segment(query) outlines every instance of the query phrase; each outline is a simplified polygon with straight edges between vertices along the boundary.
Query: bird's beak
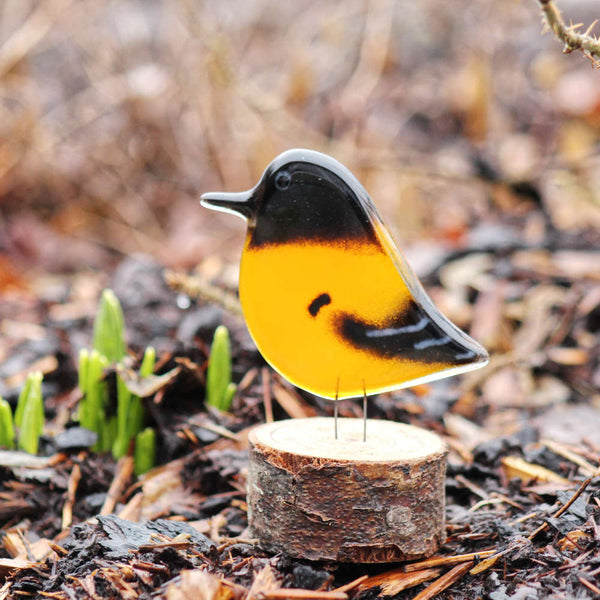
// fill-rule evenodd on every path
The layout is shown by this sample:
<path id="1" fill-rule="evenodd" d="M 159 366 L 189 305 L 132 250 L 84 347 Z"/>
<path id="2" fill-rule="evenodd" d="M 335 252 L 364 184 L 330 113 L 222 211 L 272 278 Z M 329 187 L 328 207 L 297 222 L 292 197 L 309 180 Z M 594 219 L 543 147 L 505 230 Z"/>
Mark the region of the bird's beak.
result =
<path id="1" fill-rule="evenodd" d="M 254 190 L 250 190 L 243 192 L 236 193 L 216 192 L 212 192 L 206 193 L 201 196 L 201 205 L 211 209 L 238 215 L 246 220 L 250 220 L 254 213 Z"/>

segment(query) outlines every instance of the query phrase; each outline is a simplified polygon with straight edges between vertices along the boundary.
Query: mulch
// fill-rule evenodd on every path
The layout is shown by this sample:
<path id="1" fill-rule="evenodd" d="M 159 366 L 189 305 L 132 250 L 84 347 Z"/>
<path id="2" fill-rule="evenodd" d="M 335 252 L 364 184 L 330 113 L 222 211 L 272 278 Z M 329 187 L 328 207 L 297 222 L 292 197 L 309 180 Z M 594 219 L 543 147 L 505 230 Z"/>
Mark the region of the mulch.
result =
<path id="1" fill-rule="evenodd" d="M 332 404 L 293 388 L 265 365 L 238 316 L 201 297 L 207 280 L 201 270 L 188 280 L 198 297 L 184 295 L 186 275 L 180 273 L 176 291 L 165 284 L 165 271 L 146 257 L 125 259 L 109 282 L 122 298 L 134 366 L 149 339 L 159 347 L 158 373 L 170 373 L 145 400 L 149 422 L 158 430 L 158 467 L 138 479 L 132 474 L 132 458 L 114 459 L 88 451 L 89 437 L 72 418 L 78 395 L 73 357 L 89 341 L 94 305 L 89 301 L 101 284 L 92 276 L 77 287 L 67 280 L 40 290 L 38 298 L 17 295 L 3 310 L 5 320 L 31 318 L 31 324 L 8 337 L 13 363 L 3 363 L 3 396 L 14 402 L 24 372 L 36 364 L 45 370 L 44 393 L 49 421 L 40 457 L 0 451 L 1 598 L 191 598 L 320 598 L 334 600 L 391 596 L 398 598 L 594 598 L 600 591 L 600 499 L 598 412 L 593 400 L 600 357 L 594 341 L 599 327 L 600 297 L 591 251 L 562 241 L 556 250 L 480 248 L 447 256 L 424 281 L 436 300 L 449 305 L 492 350 L 491 365 L 481 372 L 370 399 L 368 416 L 402 421 L 436 430 L 451 446 L 447 478 L 447 540 L 436 556 L 412 564 L 354 565 L 308 562 L 261 551 L 248 530 L 245 490 L 247 470 L 247 430 L 272 414 L 274 419 L 332 414 Z M 235 379 L 241 384 L 230 414 L 204 407 L 204 375 L 212 331 L 223 321 L 231 328 Z M 340 416 L 360 416 L 359 403 L 341 402 Z M 469 282 L 463 289 L 445 286 L 449 271 Z M 478 290 L 477 279 L 487 277 L 486 293 Z M 221 285 L 223 296 L 233 294 Z"/>
<path id="2" fill-rule="evenodd" d="M 14 405 L 28 371 L 41 370 L 47 422 L 38 457 L 0 449 L 0 598 L 275 600 L 367 600 L 374 597 L 507 600 L 592 599 L 600 596 L 600 226 L 599 179 L 600 99 L 597 76 L 578 53 L 563 57 L 553 35 L 541 35 L 538 4 L 493 2 L 363 3 L 316 3 L 246 2 L 234 19 L 223 3 L 139 2 L 108 3 L 19 0 L 2 8 L 0 64 L 0 395 Z M 235 270 L 242 242 L 241 224 L 198 207 L 198 194 L 211 189 L 248 190 L 279 150 L 301 146 L 324 150 L 348 165 L 373 196 L 386 219 L 400 233 L 408 259 L 441 311 L 490 350 L 491 364 L 478 372 L 369 399 L 369 418 L 406 422 L 438 432 L 450 447 L 446 485 L 446 541 L 436 556 L 410 564 L 363 565 L 304 561 L 261 551 L 248 529 L 246 494 L 248 429 L 266 420 L 333 415 L 333 404 L 291 387 L 263 362 L 238 313 Z M 136 479 L 130 457 L 119 460 L 89 452 L 90 436 L 73 418 L 79 397 L 76 366 L 79 350 L 91 346 L 93 317 L 102 288 L 112 287 L 124 307 L 131 368 L 138 365 L 146 345 L 157 349 L 159 379 L 144 399 L 147 423 L 157 431 L 157 468 Z M 204 405 L 206 364 L 213 331 L 224 322 L 233 341 L 233 378 L 239 387 L 230 414 L 211 410 Z M 591 25 L 598 12 L 594 2 L 566 6 L 565 17 Z M 359 403 L 341 402 L 340 417 L 362 417 Z"/>

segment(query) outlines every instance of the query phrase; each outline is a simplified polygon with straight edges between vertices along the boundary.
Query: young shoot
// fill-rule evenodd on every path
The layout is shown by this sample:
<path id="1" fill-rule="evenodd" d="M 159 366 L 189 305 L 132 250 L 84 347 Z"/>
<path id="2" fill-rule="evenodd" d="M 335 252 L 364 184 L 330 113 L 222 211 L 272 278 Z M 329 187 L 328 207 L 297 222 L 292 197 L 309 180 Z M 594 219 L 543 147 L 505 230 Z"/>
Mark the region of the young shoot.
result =
<path id="1" fill-rule="evenodd" d="M 107 402 L 108 394 L 107 386 L 103 379 L 105 369 L 109 363 L 107 358 L 94 349 L 90 353 L 87 349 L 82 349 L 79 356 L 79 386 L 83 396 L 79 406 L 79 419 L 81 426 L 94 432 L 98 435 L 97 443 L 92 448 L 96 451 L 105 451 L 110 449 L 112 445 L 112 438 L 107 420 L 105 407 Z"/>
<path id="2" fill-rule="evenodd" d="M 126 387 L 120 376 L 117 375 L 118 408 L 117 429 L 117 436 L 113 448 L 113 454 L 115 458 L 119 458 L 127 453 L 131 441 L 142 429 L 144 417 L 144 410 L 142 401 L 140 397 L 131 393 Z M 140 367 L 139 373 L 142 378 L 147 377 L 153 374 L 156 358 L 156 350 L 152 347 L 148 347 L 145 352 Z"/>
<path id="3" fill-rule="evenodd" d="M 41 387 L 43 376 L 41 372 L 37 371 L 29 374 L 18 399 L 15 415 L 15 423 L 18 429 L 18 448 L 23 450 L 31 454 L 37 454 L 39 445 L 39 438 L 42 433 L 45 419 L 43 399 L 41 391 Z"/>
<path id="4" fill-rule="evenodd" d="M 156 451 L 156 435 L 153 428 L 148 427 L 136 435 L 134 459 L 135 463 L 135 474 L 139 476 L 154 467 Z"/>
<path id="5" fill-rule="evenodd" d="M 15 434 L 12 413 L 10 404 L 0 396 L 0 448 L 10 449 L 14 449 Z"/>
<path id="6" fill-rule="evenodd" d="M 223 411 L 229 410 L 236 390 L 236 386 L 231 380 L 231 353 L 229 332 L 225 326 L 221 325 L 215 330 L 208 363 L 206 382 L 206 401 L 209 405 L 217 408 Z"/>
<path id="7" fill-rule="evenodd" d="M 105 289 L 102 294 L 97 314 L 94 323 L 93 344 L 93 348 L 108 359 L 109 362 L 119 362 L 124 358 L 126 351 L 124 329 L 124 319 L 122 309 L 118 299 L 112 290 Z"/>
<path id="8" fill-rule="evenodd" d="M 98 440 L 93 449 L 100 452 L 110 451 L 117 460 L 129 452 L 131 444 L 135 439 L 135 452 L 136 460 L 146 460 L 143 470 L 150 468 L 148 464 L 153 465 L 153 453 L 149 454 L 138 449 L 138 437 L 147 450 L 154 432 L 142 431 L 144 419 L 144 410 L 141 398 L 129 391 L 125 382 L 118 372 L 116 380 L 117 402 L 116 415 L 109 418 L 107 412 L 109 396 L 107 384 L 103 379 L 104 370 L 111 365 L 120 365 L 126 355 L 126 347 L 123 311 L 115 294 L 109 289 L 105 289 L 102 294 L 94 324 L 93 351 L 82 350 L 79 359 L 79 385 L 83 395 L 79 410 L 79 418 L 81 425 L 98 434 Z M 140 368 L 140 377 L 152 376 L 156 360 L 156 353 L 153 347 L 147 347 Z"/>

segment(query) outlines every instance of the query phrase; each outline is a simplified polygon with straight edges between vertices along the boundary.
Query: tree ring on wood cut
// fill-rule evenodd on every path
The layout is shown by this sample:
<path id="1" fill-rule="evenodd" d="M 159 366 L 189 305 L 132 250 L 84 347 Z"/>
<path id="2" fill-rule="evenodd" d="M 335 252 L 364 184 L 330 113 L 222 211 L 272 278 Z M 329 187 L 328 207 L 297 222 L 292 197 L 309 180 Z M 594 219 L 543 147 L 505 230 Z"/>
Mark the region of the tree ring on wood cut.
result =
<path id="1" fill-rule="evenodd" d="M 363 442 L 363 421 L 359 419 L 338 419 L 338 439 L 334 439 L 334 419 L 318 417 L 280 421 L 259 426 L 250 432 L 250 463 L 248 485 L 249 516 L 252 533 L 265 549 L 311 560 L 334 560 L 344 562 L 390 562 L 419 559 L 433 554 L 444 539 L 446 445 L 437 434 L 405 424 L 378 420 L 367 421 L 367 441 Z"/>

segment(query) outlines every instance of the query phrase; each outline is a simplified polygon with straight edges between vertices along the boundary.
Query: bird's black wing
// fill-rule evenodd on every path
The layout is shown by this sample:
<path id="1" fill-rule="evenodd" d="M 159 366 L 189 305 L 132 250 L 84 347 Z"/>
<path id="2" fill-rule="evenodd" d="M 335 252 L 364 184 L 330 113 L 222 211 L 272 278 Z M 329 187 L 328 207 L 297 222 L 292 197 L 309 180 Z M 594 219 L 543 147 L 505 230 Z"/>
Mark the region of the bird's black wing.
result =
<path id="1" fill-rule="evenodd" d="M 353 314 L 341 313 L 336 320 L 337 332 L 345 342 L 356 348 L 375 354 L 383 358 L 399 357 L 424 363 L 441 363 L 459 365 L 475 362 L 478 354 L 468 346 L 469 337 L 458 335 L 437 324 L 416 302 L 410 302 L 408 307 L 400 312 L 384 324 L 375 324 L 367 322 Z"/>

